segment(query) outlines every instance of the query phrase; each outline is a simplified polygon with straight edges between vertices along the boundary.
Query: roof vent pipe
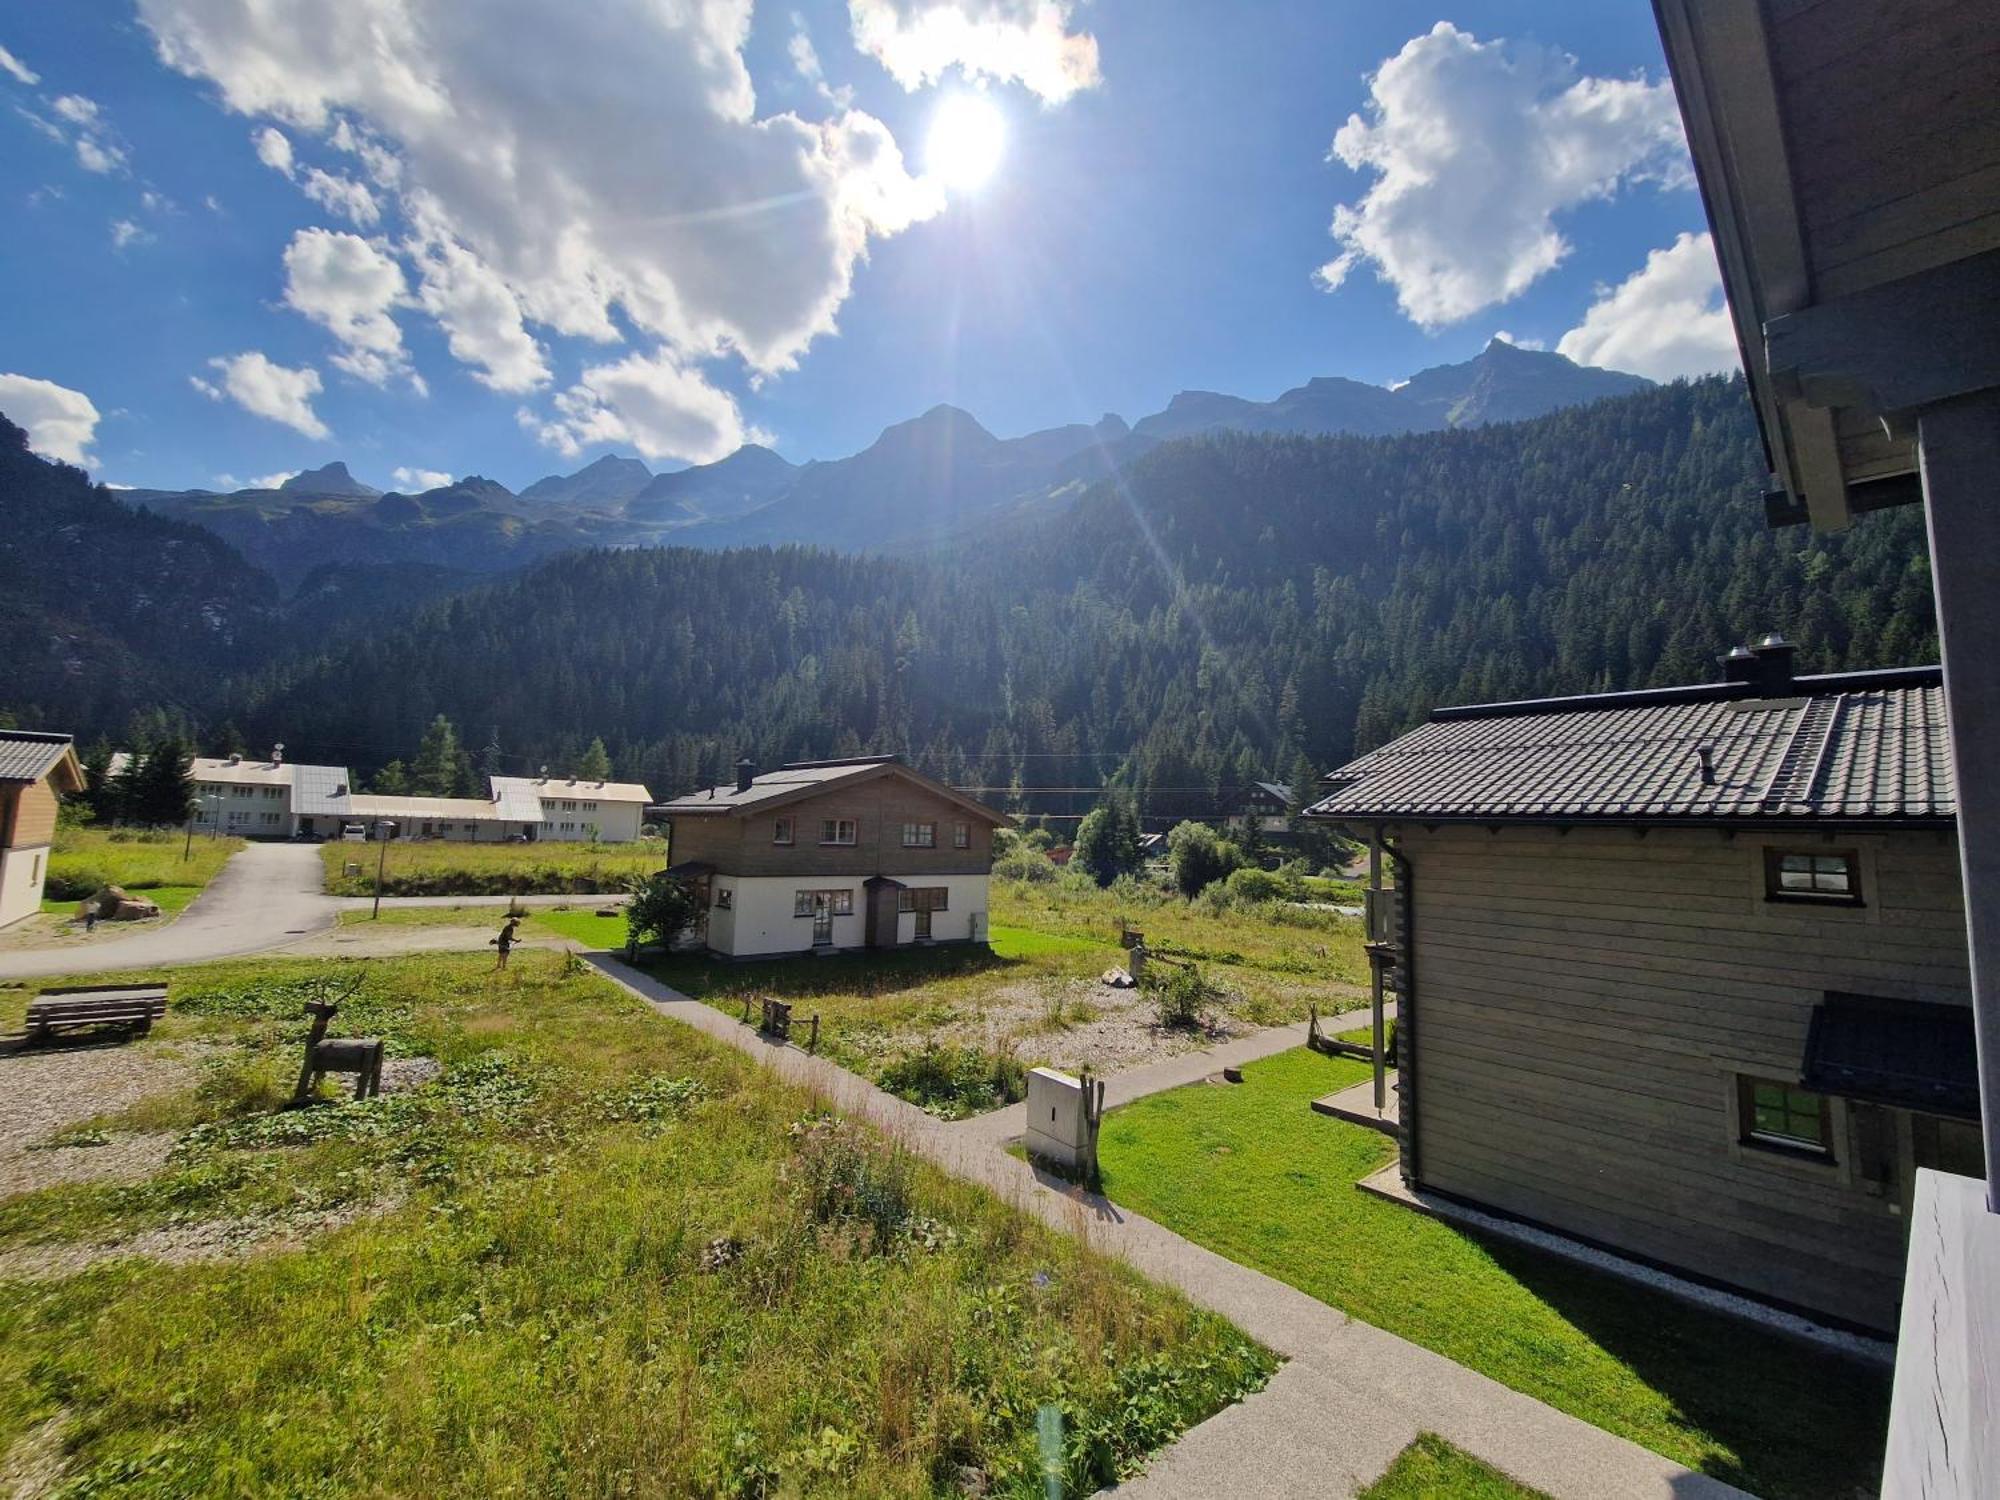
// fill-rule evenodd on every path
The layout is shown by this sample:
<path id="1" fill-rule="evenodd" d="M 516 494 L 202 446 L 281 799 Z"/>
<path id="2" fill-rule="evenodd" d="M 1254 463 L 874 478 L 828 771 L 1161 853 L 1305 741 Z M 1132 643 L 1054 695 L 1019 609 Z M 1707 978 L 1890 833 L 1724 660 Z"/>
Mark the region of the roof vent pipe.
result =
<path id="1" fill-rule="evenodd" d="M 1696 746 L 1696 755 L 1698 760 L 1702 786 L 1712 786 L 1717 784 L 1713 760 L 1713 746 L 1702 744 Z"/>
<path id="2" fill-rule="evenodd" d="M 227 758 L 227 764 L 233 766 L 241 764 L 242 757 L 240 753 L 231 752 Z"/>
<path id="3" fill-rule="evenodd" d="M 278 742 L 273 745 L 271 760 L 273 765 L 282 765 L 284 757 L 284 742 Z"/>
<path id="4" fill-rule="evenodd" d="M 1753 645 L 1754 669 L 1753 679 L 1760 697 L 1779 698 L 1791 696 L 1795 689 L 1793 662 L 1795 648 L 1778 633 L 1773 632 L 1763 636 Z"/>
<path id="5" fill-rule="evenodd" d="M 737 762 L 736 769 L 737 774 L 736 790 L 739 794 L 747 792 L 751 787 L 757 773 L 756 763 L 747 757 L 743 757 Z"/>

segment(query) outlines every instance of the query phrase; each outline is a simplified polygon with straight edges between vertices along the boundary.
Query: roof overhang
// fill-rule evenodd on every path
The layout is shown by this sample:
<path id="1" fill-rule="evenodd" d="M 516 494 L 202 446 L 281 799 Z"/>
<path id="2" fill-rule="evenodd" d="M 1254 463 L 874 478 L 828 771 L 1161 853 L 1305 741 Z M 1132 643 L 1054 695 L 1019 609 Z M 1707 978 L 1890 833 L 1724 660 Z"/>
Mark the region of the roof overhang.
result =
<path id="1" fill-rule="evenodd" d="M 1923 402 L 1992 386 L 2000 369 L 2000 317 L 1990 296 L 1965 298 L 1965 283 L 1981 281 L 1991 294 L 2000 230 L 1992 183 L 2000 172 L 2000 140 L 1990 126 L 1991 99 L 2000 93 L 2000 55 L 1982 33 L 1976 6 L 1883 5 L 1871 0 L 1653 0 L 1745 369 L 1777 489 L 1766 501 L 1773 524 L 1807 519 L 1823 529 L 1840 529 L 1860 512 L 1921 499 L 1911 414 Z"/>
<path id="2" fill-rule="evenodd" d="M 648 816 L 659 815 L 670 819 L 679 816 L 705 817 L 759 815 L 797 803 L 892 776 L 910 780 L 993 827 L 1015 827 L 1014 819 L 900 762 L 870 762 L 860 767 L 853 775 L 830 780 L 797 784 L 773 795 L 743 802 L 721 799 L 686 798 L 648 808 Z"/>
<path id="3" fill-rule="evenodd" d="M 1306 818 L 1337 828 L 1345 826 L 1380 829 L 1403 825 L 1427 828 L 1453 826 L 1499 829 L 1513 827 L 1629 829 L 1644 832 L 1667 829 L 1710 830 L 1728 833 L 1807 834 L 1844 834 L 1898 832 L 1951 833 L 1957 828 L 1954 815 L 1927 816 L 1889 815 L 1872 818 L 1833 818 L 1808 815 L 1748 817 L 1654 816 L 1614 813 L 1441 813 L 1400 810 L 1323 810 L 1315 807 L 1306 811 Z"/>
<path id="4" fill-rule="evenodd" d="M 1851 1099 L 1965 1119 L 1979 1118 L 1979 1097 L 1973 1021 L 1969 1007 L 1830 992 L 1812 1013 L 1801 1069 L 1801 1083 L 1809 1089 Z"/>

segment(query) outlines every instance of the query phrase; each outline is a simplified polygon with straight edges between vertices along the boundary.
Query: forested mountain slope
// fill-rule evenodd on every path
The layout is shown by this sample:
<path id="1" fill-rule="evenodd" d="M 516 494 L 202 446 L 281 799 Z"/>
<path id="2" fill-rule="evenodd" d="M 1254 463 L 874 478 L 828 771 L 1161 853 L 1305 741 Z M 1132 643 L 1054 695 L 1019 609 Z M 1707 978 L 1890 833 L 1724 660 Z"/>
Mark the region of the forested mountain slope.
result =
<path id="1" fill-rule="evenodd" d="M 138 709 L 205 704 L 228 673 L 265 654 L 278 614 L 278 592 L 272 580 L 210 532 L 127 506 L 79 469 L 35 457 L 23 430 L 0 416 L 0 705 L 29 727 L 58 729 L 119 722 Z"/>
<path id="2" fill-rule="evenodd" d="M 1776 627 L 1798 641 L 1806 670 L 1926 661 L 1934 652 L 1920 516 L 1877 514 L 1841 537 L 1765 530 L 1758 500 L 1763 465 L 1740 381 L 1672 385 L 1519 424 L 1385 438 L 1212 437 L 1165 445 L 1073 499 L 995 524 L 948 554 L 912 561 L 849 558 L 795 548 L 722 553 L 651 549 L 560 557 L 511 582 L 433 605 L 401 624 L 244 685 L 232 710 L 252 733 L 365 767 L 406 751 L 440 710 L 478 734 L 494 724 L 513 757 L 560 762 L 579 738 L 602 733 L 619 768 L 668 793 L 721 777 L 731 761 L 900 749 L 964 786 L 1083 787 L 1122 769 L 1162 811 L 1221 784 L 1329 766 L 1446 702 L 1706 679 L 1728 644 Z"/>

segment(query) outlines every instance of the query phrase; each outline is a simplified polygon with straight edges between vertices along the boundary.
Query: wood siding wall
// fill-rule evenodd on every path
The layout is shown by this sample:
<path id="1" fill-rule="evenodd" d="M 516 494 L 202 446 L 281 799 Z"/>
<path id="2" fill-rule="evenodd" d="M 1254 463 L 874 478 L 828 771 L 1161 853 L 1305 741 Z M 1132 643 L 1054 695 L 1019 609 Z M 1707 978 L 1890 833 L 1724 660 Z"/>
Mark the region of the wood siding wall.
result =
<path id="1" fill-rule="evenodd" d="M 1811 1011 L 1828 989 L 1968 1005 L 1969 985 L 1955 839 L 1939 832 L 1776 840 L 1691 829 L 1634 834 L 1631 830 L 1404 829 L 1415 882 L 1418 1160 L 1423 1183 L 1596 1241 L 1868 1326 L 1894 1328 L 1905 1240 L 1898 1185 L 1872 1185 L 1856 1169 L 1853 1110 L 1836 1103 L 1834 1164 L 1739 1144 L 1733 1089 L 1737 1073 L 1797 1080 Z M 1857 848 L 1866 906 L 1834 908 L 1765 901 L 1763 852 L 1767 846 Z"/>
<path id="2" fill-rule="evenodd" d="M 45 779 L 21 788 L 6 832 L 8 847 L 35 847 L 52 843 L 57 820 L 58 799 L 49 782 Z"/>
<path id="3" fill-rule="evenodd" d="M 783 807 L 736 815 L 678 815 L 672 818 L 671 857 L 675 863 L 697 859 L 714 865 L 720 873 L 747 876 L 778 875 L 825 876 L 890 872 L 899 875 L 978 875 L 990 871 L 992 830 L 988 824 L 918 784 L 887 775 L 852 787 L 835 788 Z M 827 818 L 853 819 L 857 825 L 855 845 L 820 845 L 820 823 Z M 905 821 L 930 821 L 936 824 L 936 848 L 905 848 L 900 841 Z M 790 846 L 773 843 L 774 823 L 780 816 L 793 819 L 794 841 Z M 965 850 L 952 847 L 952 824 L 963 821 L 969 825 L 970 845 Z"/>

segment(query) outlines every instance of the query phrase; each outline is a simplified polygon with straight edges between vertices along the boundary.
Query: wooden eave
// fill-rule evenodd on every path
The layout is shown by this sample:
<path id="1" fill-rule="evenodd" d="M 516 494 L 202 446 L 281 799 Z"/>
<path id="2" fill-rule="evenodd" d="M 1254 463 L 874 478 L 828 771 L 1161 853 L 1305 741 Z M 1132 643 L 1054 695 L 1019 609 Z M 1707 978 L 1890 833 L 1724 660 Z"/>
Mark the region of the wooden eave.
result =
<path id="1" fill-rule="evenodd" d="M 895 763 L 882 763 L 835 780 L 804 784 L 787 791 L 746 803 L 718 802 L 709 808 L 696 803 L 662 805 L 657 810 L 669 819 L 680 816 L 710 817 L 763 815 L 771 811 L 892 776 L 910 780 L 993 827 L 1014 827 L 1015 820 L 908 766 Z"/>
<path id="2" fill-rule="evenodd" d="M 1933 373 L 1942 364 L 1966 391 L 1993 384 L 1991 314 L 1963 305 L 1968 263 L 2000 265 L 2000 36 L 1980 5 L 1943 0 L 1653 0 L 1743 359 L 1775 480 L 1773 516 L 1837 530 L 1859 512 L 1917 499 L 1915 446 L 1908 408 L 1895 406 L 1907 364 L 1925 358 L 1925 338 L 1956 340 L 1956 348 L 1927 351 Z M 1876 335 L 1885 298 L 1900 310 L 1905 347 L 1885 346 Z"/>

